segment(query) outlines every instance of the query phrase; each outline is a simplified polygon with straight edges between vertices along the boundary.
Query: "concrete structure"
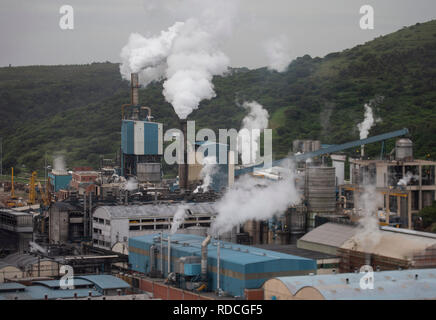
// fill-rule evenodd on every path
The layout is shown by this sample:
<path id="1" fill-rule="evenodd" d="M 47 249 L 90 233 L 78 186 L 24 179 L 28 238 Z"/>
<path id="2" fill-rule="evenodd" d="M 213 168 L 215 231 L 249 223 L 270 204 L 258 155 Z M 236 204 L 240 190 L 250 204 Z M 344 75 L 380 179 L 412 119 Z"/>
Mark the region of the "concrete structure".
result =
<path id="1" fill-rule="evenodd" d="M 344 155 L 331 155 L 332 163 L 332 165 L 335 169 L 336 182 L 336 186 L 345 184 L 344 183 L 345 171 L 345 166 L 346 156 Z"/>
<path id="2" fill-rule="evenodd" d="M 79 194 L 83 194 L 84 190 L 87 187 L 92 184 L 94 184 L 99 175 L 98 172 L 89 167 L 77 167 L 79 168 L 74 168 L 73 175 L 72 173 L 71 187 L 80 192 L 79 193 Z"/>
<path id="3" fill-rule="evenodd" d="M 409 155 L 403 160 L 350 160 L 350 174 L 352 186 L 346 184 L 343 188 L 353 190 L 353 199 L 348 199 L 356 204 L 359 194 L 364 190 L 361 186 L 370 184 L 376 186 L 376 190 L 380 195 L 377 200 L 378 207 L 386 211 L 386 224 L 389 224 L 389 220 L 392 215 L 400 217 L 402 227 L 412 229 L 412 215 L 419 212 L 423 208 L 432 204 L 436 199 L 436 183 L 435 174 L 436 162 L 424 160 L 412 160 Z"/>
<path id="4" fill-rule="evenodd" d="M 251 289 L 260 288 L 266 280 L 274 276 L 295 275 L 303 275 L 316 272 L 316 261 L 309 259 L 262 249 L 220 241 L 220 248 L 219 270 L 217 266 L 217 256 L 218 242 L 212 240 L 207 246 L 205 263 L 207 290 L 214 291 L 218 288 L 231 296 L 244 296 L 244 289 Z M 162 248 L 159 234 L 153 234 L 129 239 L 129 261 L 134 271 L 147 274 L 154 268 L 164 273 L 164 277 L 168 276 L 168 271 L 179 274 L 180 279 L 194 279 L 191 273 L 187 274 L 185 262 L 183 272 L 179 267 L 182 258 L 187 259 L 200 258 L 202 254 L 202 244 L 205 238 L 193 235 L 177 234 L 171 235 L 171 246 L 169 251 L 167 235 L 163 235 L 166 241 L 162 241 Z M 181 280 L 180 286 L 189 285 L 191 281 Z M 196 262 L 191 262 L 193 268 Z M 199 277 L 199 269 L 196 276 Z M 190 268 L 191 272 L 196 269 Z"/>
<path id="5" fill-rule="evenodd" d="M 263 287 L 265 300 L 421 300 L 436 299 L 436 269 L 424 269 L 420 270 L 382 271 L 373 273 L 373 289 L 368 288 L 364 290 L 361 286 L 361 281 L 365 274 L 357 273 L 350 273 L 331 275 L 321 275 L 290 277 L 280 277 L 271 279 L 266 282 Z"/>
<path id="6" fill-rule="evenodd" d="M 106 206 L 98 207 L 93 214 L 93 245 L 102 248 L 109 249 L 117 243 L 122 243 L 127 244 L 128 238 L 148 234 L 155 233 L 160 230 L 167 231 L 171 228 L 173 218 L 178 209 L 181 204 L 150 204 L 139 206 Z M 179 232 L 189 227 L 209 227 L 216 212 L 213 203 L 186 203 L 186 214 L 184 222 L 181 224 Z"/>
<path id="7" fill-rule="evenodd" d="M 54 244 L 63 243 L 71 241 L 78 241 L 82 240 L 84 227 L 83 220 L 83 212 L 81 208 L 66 202 L 54 202 L 49 210 L 49 242 Z"/>
<path id="8" fill-rule="evenodd" d="M 5 251 L 7 253 L 18 252 L 23 253 L 28 251 L 29 245 L 29 241 L 32 241 L 33 233 L 33 218 L 31 213 L 8 209 L 0 209 L 0 235 L 1 251 Z"/>

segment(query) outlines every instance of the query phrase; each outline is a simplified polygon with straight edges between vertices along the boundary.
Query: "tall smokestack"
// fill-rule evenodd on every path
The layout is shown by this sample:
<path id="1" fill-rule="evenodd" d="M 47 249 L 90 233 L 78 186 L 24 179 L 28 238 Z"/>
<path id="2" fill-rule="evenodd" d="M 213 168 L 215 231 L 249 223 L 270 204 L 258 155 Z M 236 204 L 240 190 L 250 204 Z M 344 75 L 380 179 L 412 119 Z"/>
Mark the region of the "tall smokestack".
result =
<path id="1" fill-rule="evenodd" d="M 134 105 L 139 105 L 139 94 L 138 96 L 139 80 L 138 73 L 132 73 L 131 76 L 131 104 Z"/>
<path id="2" fill-rule="evenodd" d="M 186 121 L 185 119 L 180 121 L 182 133 L 183 133 L 183 141 L 184 149 L 183 160 L 183 164 L 179 164 L 179 184 L 181 191 L 185 191 L 188 189 L 188 185 L 189 167 L 187 163 L 187 119 Z"/>

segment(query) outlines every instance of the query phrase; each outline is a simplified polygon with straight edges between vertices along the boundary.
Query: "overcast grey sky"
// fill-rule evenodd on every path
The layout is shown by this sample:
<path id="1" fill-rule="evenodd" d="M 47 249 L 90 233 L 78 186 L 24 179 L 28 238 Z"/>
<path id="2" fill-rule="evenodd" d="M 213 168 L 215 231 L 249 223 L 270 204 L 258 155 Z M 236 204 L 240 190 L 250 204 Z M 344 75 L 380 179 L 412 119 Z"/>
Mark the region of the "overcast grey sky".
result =
<path id="1" fill-rule="evenodd" d="M 14 65 L 59 64 L 81 64 L 100 61 L 120 62 L 120 50 L 126 43 L 130 33 L 137 32 L 146 35 L 156 34 L 172 25 L 176 19 L 180 20 L 176 13 L 165 10 L 150 10 L 150 1 L 145 0 L 0 0 L 0 37 L 1 43 L 0 66 Z M 239 11 L 232 35 L 225 39 L 222 49 L 231 59 L 231 65 L 237 67 L 243 66 L 251 68 L 266 66 L 267 58 L 261 43 L 278 35 L 284 35 L 288 40 L 293 58 L 307 54 L 321 57 L 331 52 L 339 51 L 356 45 L 415 23 L 428 21 L 436 18 L 436 0 L 430 0 L 246 0 L 240 0 Z M 372 5 L 375 12 L 375 30 L 361 30 L 359 26 L 360 15 L 359 8 L 366 4 Z M 59 26 L 60 13 L 59 8 L 65 4 L 71 5 L 74 9 L 74 30 L 61 30 Z M 162 0 L 183 2 L 183 0 Z"/>

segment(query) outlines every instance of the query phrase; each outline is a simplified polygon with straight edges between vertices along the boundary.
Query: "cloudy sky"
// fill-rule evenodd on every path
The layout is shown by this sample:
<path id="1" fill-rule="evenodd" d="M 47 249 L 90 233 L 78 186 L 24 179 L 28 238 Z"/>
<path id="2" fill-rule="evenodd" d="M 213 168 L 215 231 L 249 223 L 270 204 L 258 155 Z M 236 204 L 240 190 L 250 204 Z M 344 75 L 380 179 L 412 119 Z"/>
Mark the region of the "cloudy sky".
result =
<path id="1" fill-rule="evenodd" d="M 188 6 L 190 0 L 79 0 L 1 0 L 0 7 L 0 66 L 14 65 L 61 64 L 82 64 L 97 61 L 120 62 L 120 52 L 132 31 L 145 35 L 156 35 L 162 30 L 166 29 L 176 21 L 186 19 L 197 10 Z M 222 50 L 229 56 L 232 66 L 253 68 L 268 65 L 268 55 L 265 46 L 272 39 L 280 39 L 286 43 L 291 58 L 308 54 L 321 57 L 329 53 L 345 49 L 416 23 L 428 21 L 436 18 L 436 1 L 431 0 L 247 0 L 234 0 L 238 4 L 231 33 L 226 35 L 221 44 Z M 374 30 L 361 30 L 359 26 L 360 15 L 359 8 L 366 3 L 374 7 Z M 63 30 L 59 27 L 60 7 L 67 4 L 74 8 L 74 30 Z"/>

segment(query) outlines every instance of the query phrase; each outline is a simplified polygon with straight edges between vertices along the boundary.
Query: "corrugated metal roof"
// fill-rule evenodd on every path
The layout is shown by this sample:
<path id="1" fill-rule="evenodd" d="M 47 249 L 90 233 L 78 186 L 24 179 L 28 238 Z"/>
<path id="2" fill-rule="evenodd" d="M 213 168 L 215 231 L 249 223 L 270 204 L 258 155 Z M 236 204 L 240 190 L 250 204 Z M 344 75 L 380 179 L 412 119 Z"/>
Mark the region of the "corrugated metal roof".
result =
<path id="1" fill-rule="evenodd" d="M 16 292 L 0 293 L 0 300 L 13 300 L 16 298 L 19 300 L 41 300 L 45 299 L 46 294 L 48 299 L 59 299 L 74 298 L 74 294 L 76 293 L 78 298 L 82 297 L 86 297 L 89 295 L 89 291 L 91 291 L 92 296 L 101 296 L 102 294 L 95 290 L 89 289 L 64 289 L 66 290 L 59 289 L 55 290 L 42 286 L 34 285 L 36 286 L 28 286 L 22 291 Z"/>
<path id="2" fill-rule="evenodd" d="M 29 265 L 36 264 L 37 264 L 39 260 L 40 262 L 45 261 L 53 261 L 47 258 L 40 258 L 40 259 L 36 256 L 28 254 L 15 253 L 7 256 L 1 260 L 0 261 L 4 264 L 8 264 L 16 267 L 22 269 Z"/>
<path id="3" fill-rule="evenodd" d="M 300 290 L 306 287 L 312 287 L 316 289 L 328 300 L 382 300 L 380 299 L 393 300 L 428 299 L 436 299 L 436 269 L 416 269 L 414 270 L 389 271 L 374 272 L 374 289 L 361 289 L 360 285 L 360 281 L 363 275 L 359 273 L 352 273 L 305 276 L 281 277 L 273 278 L 282 282 L 294 296 Z M 419 276 L 415 280 L 415 275 Z M 349 279 L 348 285 L 346 279 Z"/>
<path id="4" fill-rule="evenodd" d="M 60 288 L 60 280 L 46 280 L 44 281 L 34 281 L 33 284 L 40 285 L 51 288 Z M 78 277 L 74 277 L 73 280 L 74 280 L 73 284 L 75 287 L 82 286 L 89 286 L 94 285 L 93 283 L 87 280 L 76 278 Z"/>
<path id="5" fill-rule="evenodd" d="M 295 245 L 286 245 L 266 244 L 257 244 L 252 246 L 263 249 L 268 250 L 294 255 L 311 259 L 332 259 L 337 258 L 339 257 L 333 255 L 315 251 L 299 248 Z"/>
<path id="6" fill-rule="evenodd" d="M 255 263 L 285 259 L 289 259 L 299 261 L 314 261 L 309 259 L 298 256 L 257 248 L 228 242 L 221 241 L 220 258 L 221 261 L 226 261 L 241 265 L 245 265 Z M 201 245 L 204 239 L 204 237 L 188 234 L 174 234 L 170 236 L 171 238 L 171 250 L 174 250 L 178 248 L 189 253 L 188 255 L 201 255 Z M 153 239 L 160 234 L 150 234 L 129 239 L 129 247 L 141 247 L 141 242 L 148 243 L 148 244 L 153 243 Z M 216 258 L 217 248 L 217 241 L 212 240 L 208 246 L 208 257 Z M 164 235 L 164 239 L 166 239 L 167 235 Z M 166 247 L 166 242 L 163 243 Z"/>
<path id="7" fill-rule="evenodd" d="M 348 225 L 332 223 L 326 223 L 309 232 L 299 239 L 303 241 L 318 243 L 335 247 L 339 247 L 346 241 L 356 234 L 359 228 Z"/>
<path id="8" fill-rule="evenodd" d="M 92 283 L 99 288 L 103 290 L 112 289 L 117 289 L 130 288 L 130 285 L 121 279 L 114 276 L 108 275 L 89 275 L 85 276 L 78 276 L 74 278 L 77 279 L 81 279 L 86 280 Z"/>
<path id="9" fill-rule="evenodd" d="M 18 290 L 22 290 L 26 288 L 27 287 L 19 283 L 14 283 L 10 282 L 12 283 L 0 283 L 0 292 L 7 291 Z"/>
<path id="10" fill-rule="evenodd" d="M 216 214 L 216 210 L 214 207 L 214 203 L 208 203 L 194 203 L 172 204 L 151 204 L 147 205 L 117 206 L 102 206 L 97 208 L 94 214 L 98 214 L 100 211 L 104 211 L 113 218 L 147 217 L 154 216 L 172 216 L 176 213 L 178 208 L 182 205 L 188 209 L 194 214 L 207 214 L 209 215 Z"/>

